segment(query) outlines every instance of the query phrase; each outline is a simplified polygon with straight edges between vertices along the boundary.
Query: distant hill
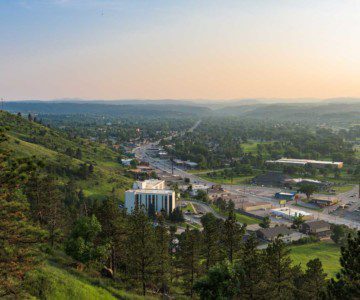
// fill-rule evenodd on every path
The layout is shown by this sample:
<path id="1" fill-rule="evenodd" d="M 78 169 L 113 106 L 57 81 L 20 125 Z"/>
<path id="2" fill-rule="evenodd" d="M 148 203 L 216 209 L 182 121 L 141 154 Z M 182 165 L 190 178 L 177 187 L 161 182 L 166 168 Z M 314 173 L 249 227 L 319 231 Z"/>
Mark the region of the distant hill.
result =
<path id="1" fill-rule="evenodd" d="M 171 117 L 177 117 L 185 115 L 203 115 L 210 112 L 209 108 L 196 106 L 168 104 L 143 104 L 140 102 L 137 104 L 109 104 L 108 102 L 104 103 L 84 102 L 63 102 L 41 101 L 15 101 L 13 102 L 6 102 L 4 109 L 14 113 L 20 112 L 24 113 L 45 114 L 91 114 L 96 115 L 121 116 L 158 116 L 161 114 Z"/>
<path id="2" fill-rule="evenodd" d="M 296 104 L 268 104 L 246 105 L 227 107 L 214 111 L 214 114 L 228 116 L 240 116 L 258 119 L 269 119 L 283 121 L 297 121 L 320 122 L 343 122 L 360 121 L 360 102 L 358 103 L 351 103 L 347 104 L 339 103 L 320 103 L 312 104 L 308 103 Z"/>

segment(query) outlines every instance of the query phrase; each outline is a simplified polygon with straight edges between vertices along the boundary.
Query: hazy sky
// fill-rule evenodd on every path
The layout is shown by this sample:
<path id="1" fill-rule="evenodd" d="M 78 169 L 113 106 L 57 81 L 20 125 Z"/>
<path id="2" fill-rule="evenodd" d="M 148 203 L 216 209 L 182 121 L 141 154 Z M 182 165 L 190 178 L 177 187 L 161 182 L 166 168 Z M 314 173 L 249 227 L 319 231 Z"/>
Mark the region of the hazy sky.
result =
<path id="1" fill-rule="evenodd" d="M 0 97 L 7 99 L 29 99 L 78 98 L 101 99 L 144 98 L 200 98 L 223 99 L 258 97 L 280 97 L 284 98 L 315 97 L 360 96 L 360 0 L 293 1 L 287 0 L 212 1 L 190 0 L 139 1 L 91 0 L 0 0 Z"/>

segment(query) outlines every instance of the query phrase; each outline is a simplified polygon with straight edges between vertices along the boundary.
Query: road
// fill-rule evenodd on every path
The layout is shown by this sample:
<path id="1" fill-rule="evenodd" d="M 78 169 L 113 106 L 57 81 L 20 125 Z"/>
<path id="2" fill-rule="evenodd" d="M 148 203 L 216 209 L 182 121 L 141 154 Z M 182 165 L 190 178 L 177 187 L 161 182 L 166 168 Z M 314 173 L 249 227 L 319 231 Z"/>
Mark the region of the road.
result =
<path id="1" fill-rule="evenodd" d="M 178 167 L 172 167 L 171 161 L 167 159 L 161 159 L 152 157 L 147 154 L 147 149 L 157 146 L 159 142 L 158 141 L 152 143 L 144 144 L 134 150 L 136 158 L 149 163 L 152 167 L 170 174 L 178 175 L 183 178 L 188 178 L 191 184 L 202 184 L 210 187 L 216 183 L 209 181 L 203 179 L 194 174 L 190 173 L 185 170 Z M 275 207 L 279 207 L 278 200 L 272 196 L 280 189 L 276 188 L 264 187 L 248 185 L 221 185 L 228 193 L 243 196 L 246 201 L 255 202 L 271 202 Z M 295 206 L 294 201 L 287 204 L 290 205 L 297 209 L 312 213 L 316 218 L 337 224 L 344 224 L 350 227 L 360 229 L 360 223 L 353 220 L 345 219 L 347 218 L 329 214 L 338 207 L 327 208 L 322 212 L 302 206 L 302 207 Z M 350 203 L 352 210 L 358 209 L 360 205 L 360 201 L 357 195 L 358 189 L 356 185 L 352 190 L 338 195 L 338 198 L 344 203 Z M 191 132 L 197 128 L 201 124 L 201 120 L 198 120 L 187 132 Z M 213 214 L 215 212 L 209 207 L 209 208 Z M 179 135 L 185 134 L 186 132 L 184 132 Z"/>

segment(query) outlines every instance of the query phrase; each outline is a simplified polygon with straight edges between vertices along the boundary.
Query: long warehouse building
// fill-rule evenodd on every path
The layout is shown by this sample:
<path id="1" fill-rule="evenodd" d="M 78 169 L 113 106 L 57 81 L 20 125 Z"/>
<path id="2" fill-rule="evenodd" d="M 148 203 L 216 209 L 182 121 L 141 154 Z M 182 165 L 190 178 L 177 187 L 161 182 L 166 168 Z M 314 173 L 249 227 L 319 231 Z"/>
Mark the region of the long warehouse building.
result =
<path id="1" fill-rule="evenodd" d="M 274 160 L 267 160 L 266 163 L 271 164 L 272 164 L 295 165 L 300 166 L 310 165 L 319 168 L 330 166 L 335 167 L 339 169 L 343 167 L 343 162 L 322 161 L 317 160 L 305 159 L 298 159 L 284 158 L 280 158 L 282 159 Z"/>

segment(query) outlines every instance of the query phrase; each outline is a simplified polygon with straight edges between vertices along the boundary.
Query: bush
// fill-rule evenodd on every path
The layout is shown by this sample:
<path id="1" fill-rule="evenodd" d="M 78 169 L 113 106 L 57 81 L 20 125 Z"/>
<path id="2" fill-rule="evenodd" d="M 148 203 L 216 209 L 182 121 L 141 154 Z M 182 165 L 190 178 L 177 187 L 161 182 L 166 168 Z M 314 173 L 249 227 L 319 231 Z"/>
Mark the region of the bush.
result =
<path id="1" fill-rule="evenodd" d="M 290 244 L 296 245 L 300 245 L 312 243 L 319 242 L 319 238 L 318 238 L 315 236 L 311 235 L 307 237 L 304 237 L 296 241 L 294 241 Z"/>
<path id="2" fill-rule="evenodd" d="M 52 282 L 46 274 L 39 270 L 38 270 L 27 273 L 25 277 L 24 284 L 25 290 L 31 295 L 39 299 L 47 299 L 47 296 L 50 292 L 52 288 Z"/>

